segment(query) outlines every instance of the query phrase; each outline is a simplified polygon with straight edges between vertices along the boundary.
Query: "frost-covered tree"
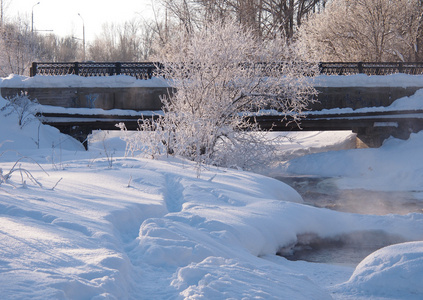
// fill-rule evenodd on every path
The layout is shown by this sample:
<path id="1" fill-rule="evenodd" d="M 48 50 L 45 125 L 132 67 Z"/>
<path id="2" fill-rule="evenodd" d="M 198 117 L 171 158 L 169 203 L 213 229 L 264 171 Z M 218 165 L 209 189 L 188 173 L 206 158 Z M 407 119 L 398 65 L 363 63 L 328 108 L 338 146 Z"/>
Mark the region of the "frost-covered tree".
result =
<path id="1" fill-rule="evenodd" d="M 323 10 L 326 4 L 327 0 L 260 0 L 259 2 L 261 7 L 259 17 L 259 21 L 263 36 L 271 36 L 275 34 L 282 34 L 291 39 L 302 23 L 311 15 L 316 12 Z"/>
<path id="2" fill-rule="evenodd" d="M 233 17 L 243 26 L 251 28 L 257 36 L 265 38 L 271 38 L 276 35 L 280 35 L 291 39 L 298 28 L 305 19 L 311 14 L 322 9 L 328 0 L 221 0 L 161 0 L 159 1 L 166 9 L 166 15 L 171 18 L 174 17 L 179 24 L 187 31 L 200 27 L 216 16 L 223 17 Z"/>
<path id="3" fill-rule="evenodd" d="M 322 61 L 412 61 L 416 59 L 419 51 L 418 41 L 422 19 L 422 5 L 420 0 L 333 0 L 323 13 L 315 15 L 301 27 L 299 39 L 310 56 Z"/>
<path id="4" fill-rule="evenodd" d="M 81 44 L 78 40 L 71 36 L 59 37 L 53 34 L 50 34 L 45 36 L 35 35 L 36 40 L 35 41 L 38 45 L 39 50 L 38 51 L 37 59 L 42 59 L 43 61 L 62 62 L 73 62 L 82 59 L 83 54 L 83 50 Z"/>
<path id="5" fill-rule="evenodd" d="M 137 19 L 133 19 L 120 24 L 114 23 L 107 23 L 103 24 L 101 33 L 88 47 L 88 55 L 91 60 L 98 61 L 139 61 L 147 59 L 147 58 L 151 51 L 151 37 L 148 25 Z"/>
<path id="6" fill-rule="evenodd" d="M 22 20 L 19 19 L 12 23 L 3 24 L 0 29 L 0 76 L 7 76 L 10 74 L 18 74 L 22 75 L 27 73 L 32 62 L 36 56 L 38 49 L 28 24 Z"/>
<path id="7" fill-rule="evenodd" d="M 290 116 L 296 121 L 300 121 L 303 111 L 307 106 L 315 91 L 306 75 L 313 74 L 316 66 L 302 60 L 286 42 L 278 39 L 267 43 L 260 42 L 249 28 L 242 27 L 237 21 L 217 19 L 200 30 L 189 34 L 183 31 L 166 46 L 158 60 L 164 65 L 161 74 L 174 89 L 174 93 L 162 98 L 164 117 L 147 129 L 159 128 L 161 133 L 155 140 L 164 145 L 168 153 L 179 155 L 200 163 L 223 165 L 230 166 L 235 165 L 246 168 L 250 165 L 258 162 L 257 158 L 267 155 L 270 143 L 263 140 L 257 132 L 258 125 L 245 120 L 243 114 L 273 109 L 285 116 Z M 145 133 L 139 137 L 146 137 Z"/>

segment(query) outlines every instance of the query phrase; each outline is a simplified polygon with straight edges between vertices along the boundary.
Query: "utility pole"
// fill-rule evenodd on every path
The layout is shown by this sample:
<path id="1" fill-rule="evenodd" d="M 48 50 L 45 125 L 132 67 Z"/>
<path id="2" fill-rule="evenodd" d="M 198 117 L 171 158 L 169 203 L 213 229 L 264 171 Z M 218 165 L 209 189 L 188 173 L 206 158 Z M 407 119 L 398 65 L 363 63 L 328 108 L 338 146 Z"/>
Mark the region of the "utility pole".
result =
<path id="1" fill-rule="evenodd" d="M 41 3 L 39 2 L 35 4 L 35 5 L 34 4 L 32 8 L 31 23 L 31 32 L 33 36 L 34 28 L 34 8 L 37 4 L 38 5 Z"/>
<path id="2" fill-rule="evenodd" d="M 84 62 L 86 58 L 85 45 L 85 24 L 84 20 L 80 14 L 79 12 L 78 15 L 81 19 L 83 23 L 83 60 Z"/>

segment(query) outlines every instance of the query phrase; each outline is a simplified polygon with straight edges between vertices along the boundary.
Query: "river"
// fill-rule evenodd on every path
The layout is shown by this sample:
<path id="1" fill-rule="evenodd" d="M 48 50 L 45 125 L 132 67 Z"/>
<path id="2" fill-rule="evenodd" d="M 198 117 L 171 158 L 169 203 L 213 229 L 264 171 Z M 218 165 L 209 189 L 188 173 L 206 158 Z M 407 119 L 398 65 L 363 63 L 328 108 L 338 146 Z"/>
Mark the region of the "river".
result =
<path id="1" fill-rule="evenodd" d="M 275 178 L 295 188 L 303 198 L 305 204 L 344 212 L 379 215 L 396 214 L 404 215 L 410 213 L 423 213 L 423 202 L 417 192 L 383 192 L 360 189 L 339 189 L 336 184 L 336 178 L 308 176 L 280 176 Z M 364 232 L 358 232 L 330 239 L 323 239 L 313 235 L 304 235 L 298 236 L 298 241 L 295 246 L 280 250 L 278 254 L 290 260 L 302 260 L 312 262 L 352 265 L 356 265 L 369 254 L 383 247 L 405 241 L 402 237 L 390 235 L 380 231 L 368 231 Z"/>

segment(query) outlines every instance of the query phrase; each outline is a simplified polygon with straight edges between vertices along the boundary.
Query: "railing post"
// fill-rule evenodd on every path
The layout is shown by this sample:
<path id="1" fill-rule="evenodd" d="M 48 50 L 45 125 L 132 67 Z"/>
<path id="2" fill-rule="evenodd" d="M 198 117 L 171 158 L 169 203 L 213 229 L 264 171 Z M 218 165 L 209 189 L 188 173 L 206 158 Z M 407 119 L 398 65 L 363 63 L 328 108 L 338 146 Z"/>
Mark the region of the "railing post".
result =
<path id="1" fill-rule="evenodd" d="M 403 72 L 403 64 L 404 63 L 400 62 L 398 64 L 398 72 L 401 73 Z"/>
<path id="2" fill-rule="evenodd" d="M 115 69 L 116 75 L 121 75 L 121 66 L 122 66 L 121 62 L 116 62 L 115 65 Z"/>
<path id="3" fill-rule="evenodd" d="M 363 67 L 363 63 L 362 62 L 358 62 L 357 67 L 358 65 L 358 70 L 359 74 L 363 74 L 364 72 Z"/>
<path id="4" fill-rule="evenodd" d="M 150 67 L 152 66 L 148 67 L 147 68 L 147 74 L 146 79 L 151 79 L 153 75 L 154 67 Z"/>
<path id="5" fill-rule="evenodd" d="M 37 73 L 37 63 L 35 62 L 33 62 L 31 67 L 30 70 L 30 77 L 34 77 Z"/>
<path id="6" fill-rule="evenodd" d="M 75 75 L 79 75 L 79 63 L 77 62 L 74 63 L 74 69 L 73 67 L 74 71 L 73 69 Z"/>
<path id="7" fill-rule="evenodd" d="M 323 66 L 322 62 L 319 62 L 319 66 L 318 64 L 319 69 L 319 73 L 322 74 L 323 74 Z"/>

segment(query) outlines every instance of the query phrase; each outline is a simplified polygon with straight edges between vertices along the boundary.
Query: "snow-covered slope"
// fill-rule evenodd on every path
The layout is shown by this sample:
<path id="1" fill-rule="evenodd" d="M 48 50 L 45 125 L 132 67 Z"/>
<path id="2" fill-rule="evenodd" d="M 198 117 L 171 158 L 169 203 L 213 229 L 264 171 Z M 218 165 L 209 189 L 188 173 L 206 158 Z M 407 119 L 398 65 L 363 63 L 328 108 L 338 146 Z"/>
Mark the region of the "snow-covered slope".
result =
<path id="1" fill-rule="evenodd" d="M 172 158 L 152 160 L 123 156 L 123 146 L 114 139 L 99 139 L 87 152 L 74 140 L 34 120 L 20 130 L 15 116 L 1 113 L 0 122 L 0 167 L 3 178 L 13 170 L 10 179 L 2 178 L 0 186 L 0 292 L 3 299 L 273 299 L 421 299 L 421 290 L 416 285 L 423 272 L 422 256 L 423 214 L 373 216 L 338 212 L 304 205 L 298 193 L 280 181 L 252 173 L 211 167 L 202 169 L 200 174 L 190 162 Z M 364 181 L 377 181 L 381 188 L 390 189 L 391 183 L 381 186 L 390 172 L 392 178 L 409 179 L 408 188 L 421 189 L 422 166 L 419 162 L 423 134 L 416 134 L 408 141 L 390 140 L 380 149 L 334 151 L 292 160 L 286 171 L 342 176 L 345 185 L 361 175 Z M 354 267 L 289 261 L 275 254 L 281 250 L 288 251 L 306 236 L 334 239 L 356 232 L 377 232 L 412 242 L 382 249 L 366 258 L 354 271 Z"/>

